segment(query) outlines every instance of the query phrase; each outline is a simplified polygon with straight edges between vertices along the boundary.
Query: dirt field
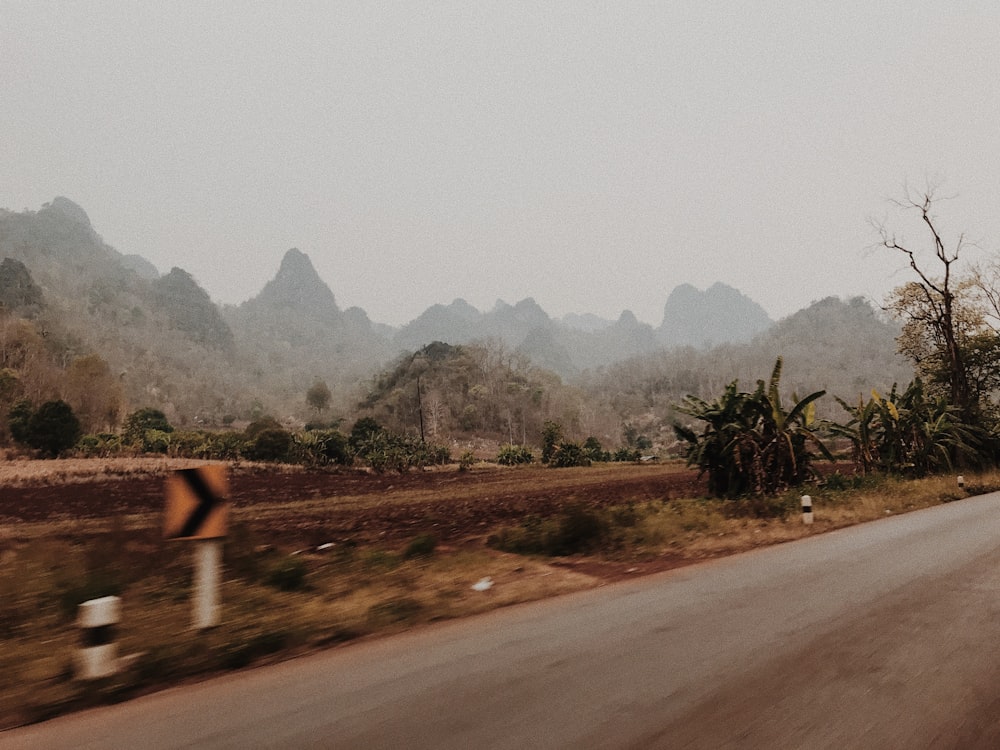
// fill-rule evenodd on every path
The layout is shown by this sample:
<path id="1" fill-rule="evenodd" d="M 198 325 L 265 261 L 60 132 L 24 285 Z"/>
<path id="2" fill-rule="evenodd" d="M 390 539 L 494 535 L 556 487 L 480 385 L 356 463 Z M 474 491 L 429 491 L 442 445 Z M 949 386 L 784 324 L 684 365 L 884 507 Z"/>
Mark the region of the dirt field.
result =
<path id="1" fill-rule="evenodd" d="M 546 515 L 573 502 L 600 505 L 702 495 L 706 489 L 695 473 L 675 465 L 612 464 L 573 469 L 475 467 L 462 473 L 453 467 L 402 474 L 377 475 L 355 470 L 323 471 L 245 464 L 231 467 L 230 481 L 234 520 L 245 523 L 273 544 L 307 546 L 342 541 L 398 543 L 421 533 L 433 533 L 442 543 L 459 544 L 481 537 L 492 528 L 533 514 Z M 57 529 L 61 523 L 128 517 L 131 524 L 157 526 L 164 503 L 164 477 L 170 470 L 200 463 L 146 460 L 5 462 L 0 467 L 4 486 L 0 493 L 0 528 L 7 540 L 33 536 L 38 528 Z"/>

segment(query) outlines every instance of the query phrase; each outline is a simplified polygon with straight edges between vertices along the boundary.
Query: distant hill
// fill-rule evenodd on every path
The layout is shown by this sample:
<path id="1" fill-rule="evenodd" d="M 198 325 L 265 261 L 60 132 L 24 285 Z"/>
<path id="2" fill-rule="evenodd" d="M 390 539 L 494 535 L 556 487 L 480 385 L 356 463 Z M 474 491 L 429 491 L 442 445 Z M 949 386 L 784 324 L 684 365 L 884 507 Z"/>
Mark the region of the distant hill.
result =
<path id="1" fill-rule="evenodd" d="M 758 367 L 765 365 L 764 352 L 780 354 L 785 358 L 784 376 L 789 388 L 797 388 L 801 396 L 808 389 L 823 389 L 851 402 L 861 396 L 867 399 L 873 387 L 885 393 L 894 383 L 905 384 L 914 377 L 913 365 L 896 351 L 896 339 L 900 332 L 899 326 L 886 318 L 861 297 L 844 300 L 828 296 L 781 320 L 754 341 L 752 347 L 762 354 L 757 359 Z"/>
<path id="2" fill-rule="evenodd" d="M 33 318 L 37 316 L 43 307 L 43 297 L 41 289 L 35 283 L 27 267 L 20 261 L 8 257 L 0 261 L 0 308 L 27 318 Z"/>
<path id="3" fill-rule="evenodd" d="M 341 312 L 336 303 L 333 292 L 319 276 L 307 255 L 295 248 L 286 251 L 275 277 L 266 284 L 259 294 L 242 305 L 243 309 L 251 311 L 264 310 L 273 313 L 284 311 L 301 318 L 335 324 L 340 321 Z"/>
<path id="4" fill-rule="evenodd" d="M 572 329 L 564 325 L 552 324 L 553 349 L 565 351 L 567 357 L 572 364 L 572 369 L 556 370 L 565 376 L 576 375 L 588 370 L 598 369 L 630 357 L 652 352 L 662 348 L 652 327 L 638 321 L 632 311 L 624 310 L 618 319 L 606 327 L 590 332 Z M 520 348 L 532 356 L 533 360 L 544 353 L 544 348 L 530 349 L 525 342 Z"/>
<path id="5" fill-rule="evenodd" d="M 580 314 L 570 313 L 563 316 L 559 321 L 565 327 L 590 333 L 594 333 L 603 330 L 612 326 L 615 321 L 606 319 L 590 313 Z"/>
<path id="6" fill-rule="evenodd" d="M 156 280 L 160 275 L 158 269 L 150 262 L 141 256 L 135 254 L 123 255 L 120 262 L 125 268 L 132 271 L 142 278 L 151 281 Z"/>
<path id="7" fill-rule="evenodd" d="M 254 389 L 265 393 L 282 394 L 285 401 L 293 400 L 297 391 L 303 392 L 316 378 L 323 379 L 344 404 L 348 401 L 351 390 L 396 353 L 384 331 L 374 326 L 364 311 L 357 307 L 341 312 L 331 290 L 319 276 L 307 255 L 294 247 L 286 252 L 275 275 L 256 296 L 238 306 L 227 306 L 223 311 L 224 318 L 233 330 L 237 346 L 246 362 L 245 366 L 253 375 Z"/>
<path id="8" fill-rule="evenodd" d="M 125 285 L 138 276 L 126 263 L 123 255 L 106 244 L 93 228 L 86 213 L 81 207 L 64 197 L 57 197 L 37 211 L 14 212 L 0 209 L 0 252 L 6 257 L 21 261 L 30 271 L 34 279 L 44 291 L 51 289 L 57 298 L 82 294 L 96 280 L 106 281 L 113 280 Z"/>
<path id="9" fill-rule="evenodd" d="M 435 305 L 400 330 L 394 339 L 398 347 L 408 350 L 415 350 L 433 341 L 461 344 L 495 338 L 528 357 L 539 366 L 546 367 L 565 377 L 571 377 L 587 369 L 603 366 L 623 358 L 654 350 L 660 346 L 654 331 L 650 326 L 640 323 L 630 311 L 624 311 L 618 321 L 604 321 L 592 315 L 569 316 L 570 324 L 554 320 L 530 297 L 511 305 L 499 299 L 491 311 L 482 313 L 460 298 L 447 306 Z"/>
<path id="10" fill-rule="evenodd" d="M 188 335 L 193 341 L 214 349 L 230 350 L 234 342 L 233 333 L 223 319 L 218 309 L 209 296 L 195 281 L 192 276 L 182 269 L 175 267 L 165 276 L 151 282 L 156 306 L 165 313 L 171 327 Z"/>
<path id="11" fill-rule="evenodd" d="M 499 300 L 491 311 L 483 313 L 459 298 L 449 305 L 434 305 L 400 330 L 395 338 L 396 345 L 411 352 L 433 341 L 462 344 L 494 337 L 532 358 L 537 364 L 549 367 L 564 377 L 572 377 L 584 371 L 609 365 L 620 360 L 665 348 L 689 346 L 704 349 L 723 344 L 747 342 L 773 325 L 763 308 L 738 291 L 723 284 L 715 284 L 703 293 L 687 283 L 676 288 L 668 297 L 661 326 L 657 329 L 639 322 L 631 311 L 625 310 L 617 321 L 607 321 L 590 314 L 564 316 L 562 320 L 553 320 L 531 297 L 512 305 Z"/>
<path id="12" fill-rule="evenodd" d="M 154 405 L 174 416 L 194 416 L 203 410 L 207 392 L 226 393 L 230 388 L 232 334 L 207 294 L 189 274 L 178 268 L 162 278 L 149 263 L 138 256 L 128 257 L 107 245 L 93 228 L 85 211 L 67 198 L 58 197 L 37 211 L 0 211 L 0 262 L 14 270 L 19 263 L 40 290 L 43 302 L 33 320 L 37 334 L 43 337 L 49 362 L 47 369 L 38 365 L 21 373 L 33 381 L 27 392 L 34 398 L 59 396 L 58 370 L 87 355 L 98 354 L 120 382 L 128 404 Z M 12 311 L 23 318 L 33 318 L 20 310 Z"/>
<path id="13" fill-rule="evenodd" d="M 688 284 L 683 284 L 675 288 L 670 294 L 665 305 L 663 320 L 658 331 L 659 340 L 667 347 L 692 346 L 702 349 L 728 343 L 746 342 L 769 328 L 774 323 L 761 306 L 733 288 L 721 283 L 716 283 L 703 292 Z"/>
<path id="14" fill-rule="evenodd" d="M 448 305 L 436 304 L 430 307 L 415 319 L 403 327 L 395 336 L 395 343 L 399 348 L 413 351 L 433 342 L 438 341 L 456 344 L 466 343 L 478 337 L 483 337 L 482 313 L 462 299 L 457 299 Z"/>
<path id="15" fill-rule="evenodd" d="M 739 380 L 741 389 L 752 390 L 758 379 L 767 379 L 778 356 L 783 357 L 782 388 L 786 396 L 796 393 L 801 397 L 820 389 L 828 392 L 818 403 L 818 414 L 839 420 L 843 413 L 833 397 L 838 396 L 850 402 L 869 394 L 873 387 L 885 393 L 894 383 L 906 384 L 914 375 L 912 365 L 896 353 L 895 339 L 899 332 L 898 325 L 884 319 L 865 299 L 855 298 L 845 301 L 830 296 L 778 322 L 748 343 L 725 344 L 708 349 L 675 348 L 637 357 L 611 365 L 592 385 L 597 390 L 617 393 L 617 404 L 622 414 L 653 416 L 667 431 L 671 419 L 670 404 L 678 403 L 688 394 L 707 399 L 717 398 L 729 382 Z"/>

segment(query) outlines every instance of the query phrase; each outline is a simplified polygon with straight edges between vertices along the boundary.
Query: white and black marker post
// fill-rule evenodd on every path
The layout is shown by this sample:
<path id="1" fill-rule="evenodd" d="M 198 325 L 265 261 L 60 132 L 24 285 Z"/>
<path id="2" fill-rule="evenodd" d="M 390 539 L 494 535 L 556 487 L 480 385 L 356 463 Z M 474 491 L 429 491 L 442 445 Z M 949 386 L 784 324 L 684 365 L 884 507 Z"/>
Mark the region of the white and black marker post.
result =
<path id="1" fill-rule="evenodd" d="M 808 495 L 803 495 L 801 498 L 801 502 L 804 524 L 809 525 L 813 523 L 812 498 Z"/>
<path id="2" fill-rule="evenodd" d="M 115 641 L 115 627 L 120 621 L 121 606 L 119 596 L 107 596 L 83 602 L 79 605 L 77 624 L 80 630 L 81 643 L 76 660 L 76 677 L 83 680 L 92 680 L 112 676 L 118 672 L 117 645 Z"/>
<path id="3" fill-rule="evenodd" d="M 221 621 L 220 593 L 222 552 L 222 538 L 225 534 L 228 511 L 228 482 L 224 466 L 216 465 L 177 471 L 168 479 L 165 521 L 165 538 L 171 539 L 195 540 L 192 627 L 201 630 L 217 626 Z"/>

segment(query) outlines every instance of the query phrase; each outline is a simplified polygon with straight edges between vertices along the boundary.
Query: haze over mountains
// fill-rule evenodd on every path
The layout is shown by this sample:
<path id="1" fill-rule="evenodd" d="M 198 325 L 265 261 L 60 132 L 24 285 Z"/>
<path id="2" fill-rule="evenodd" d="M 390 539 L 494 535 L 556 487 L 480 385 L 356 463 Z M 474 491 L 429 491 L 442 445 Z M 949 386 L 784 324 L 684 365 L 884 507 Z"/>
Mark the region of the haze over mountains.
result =
<path id="1" fill-rule="evenodd" d="M 372 323 L 360 307 L 342 312 L 330 287 L 319 277 L 307 255 L 294 247 L 286 253 L 274 278 L 253 298 L 220 311 L 192 276 L 178 267 L 163 275 L 139 254 L 125 255 L 104 244 L 92 227 L 85 210 L 65 197 L 58 197 L 35 213 L 1 213 L 0 242 L 4 255 L 22 261 L 43 289 L 50 288 L 60 296 L 80 290 L 78 285 L 90 279 L 92 285 L 113 279 L 120 287 L 141 289 L 144 281 L 151 283 L 153 305 L 165 313 L 171 329 L 189 333 L 196 342 L 217 348 L 230 346 L 234 331 L 252 328 L 297 344 L 321 334 L 349 334 L 349 338 L 367 334 L 386 340 L 379 350 L 414 350 L 434 341 L 459 344 L 495 336 L 565 375 L 664 347 L 689 345 L 701 348 L 750 340 L 773 324 L 762 307 L 731 287 L 718 283 L 703 292 L 686 283 L 674 289 L 667 298 L 662 322 L 657 329 L 638 321 L 628 309 L 614 322 L 586 313 L 553 320 L 532 297 L 511 304 L 499 299 L 492 310 L 481 312 L 463 300 L 433 305 L 414 320 L 398 329 Z M 68 270 L 75 276 L 75 286 L 63 278 Z"/>
<path id="2" fill-rule="evenodd" d="M 288 250 L 273 278 L 255 296 L 239 305 L 217 306 L 192 276 L 179 267 L 162 274 L 138 254 L 125 255 L 104 243 L 80 206 L 60 196 L 37 211 L 13 212 L 0 209 L 0 258 L 17 262 L 0 275 L 0 299 L 9 311 L 47 326 L 67 361 L 89 351 L 100 353 L 123 378 L 131 403 L 170 404 L 173 409 L 209 420 L 224 412 L 247 413 L 248 402 L 263 410 L 299 402 L 308 383 L 320 377 L 341 392 L 343 405 L 349 402 L 348 387 L 355 390 L 402 353 L 412 353 L 438 340 L 453 345 L 496 340 L 539 367 L 570 379 L 642 357 L 660 358 L 680 349 L 733 352 L 789 330 L 798 314 L 775 326 L 761 306 L 731 287 L 717 283 L 703 292 L 685 283 L 667 294 L 662 321 L 654 328 L 625 309 L 617 320 L 606 320 L 584 312 L 555 320 L 531 297 L 512 304 L 499 300 L 489 311 L 480 311 L 461 299 L 434 305 L 405 326 L 394 328 L 371 321 L 362 308 L 341 309 L 330 286 L 319 277 L 308 256 L 297 249 Z M 895 327 L 877 317 L 866 303 L 823 303 L 817 313 L 834 317 L 867 309 L 874 350 L 870 364 L 883 374 L 899 364 L 893 353 Z M 801 331 L 813 346 L 840 326 L 829 321 Z M 761 354 L 772 363 L 778 352 L 769 344 Z"/>

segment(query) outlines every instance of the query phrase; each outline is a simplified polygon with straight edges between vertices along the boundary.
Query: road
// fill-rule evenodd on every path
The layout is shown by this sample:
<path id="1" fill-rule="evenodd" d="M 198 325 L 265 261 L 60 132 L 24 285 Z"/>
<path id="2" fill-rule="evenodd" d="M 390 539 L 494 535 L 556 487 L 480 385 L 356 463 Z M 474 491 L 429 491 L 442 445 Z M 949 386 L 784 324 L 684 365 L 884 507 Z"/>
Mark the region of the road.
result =
<path id="1" fill-rule="evenodd" d="M 240 748 L 908 748 L 1000 748 L 1000 494 L 992 494 L 632 581 L 343 648 L 152 695 L 121 705 L 95 710 L 0 734 L 0 748 Z"/>

